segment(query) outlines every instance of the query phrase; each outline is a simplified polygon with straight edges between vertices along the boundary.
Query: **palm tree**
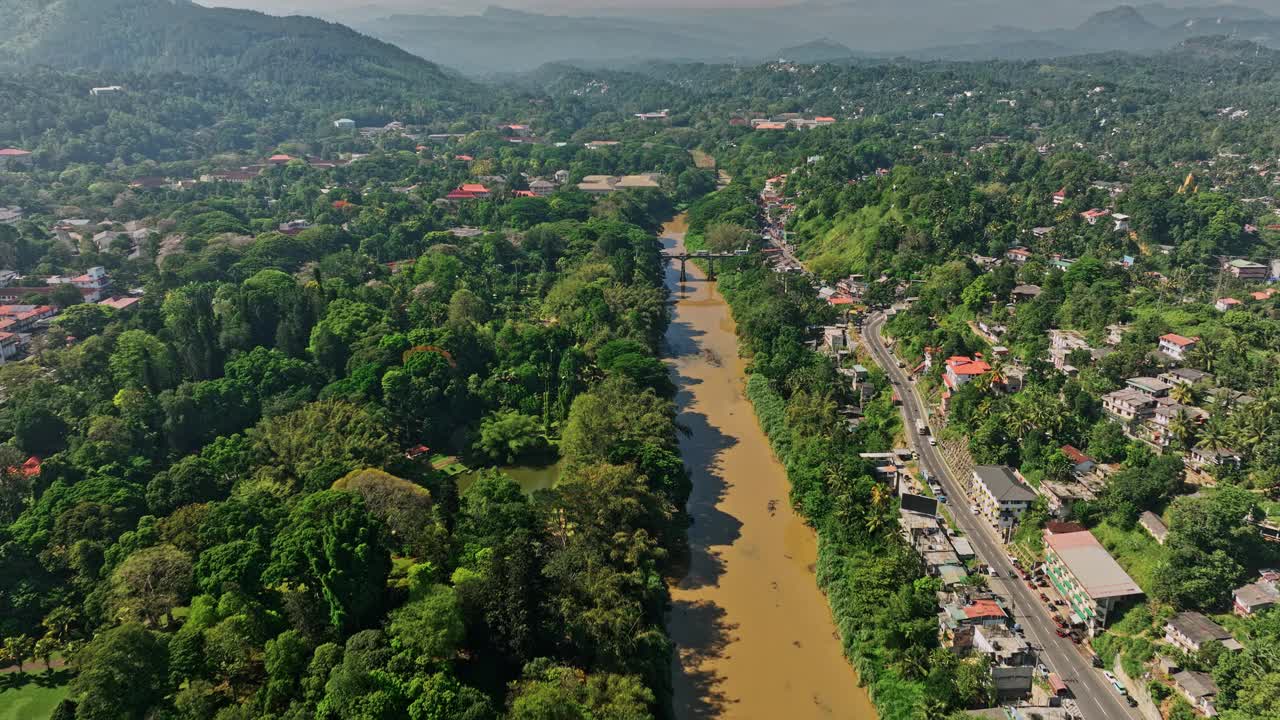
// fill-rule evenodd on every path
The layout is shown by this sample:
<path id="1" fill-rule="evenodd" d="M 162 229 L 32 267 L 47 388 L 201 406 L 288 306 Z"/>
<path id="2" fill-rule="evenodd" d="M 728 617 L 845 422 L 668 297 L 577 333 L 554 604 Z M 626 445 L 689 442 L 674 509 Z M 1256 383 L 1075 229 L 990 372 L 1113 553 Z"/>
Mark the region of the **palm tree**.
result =
<path id="1" fill-rule="evenodd" d="M 1194 346 L 1189 355 L 1189 359 L 1191 363 L 1209 373 L 1213 373 L 1217 366 L 1217 362 L 1219 358 L 1219 349 L 1217 343 L 1207 338 L 1203 338 Z"/>
<path id="2" fill-rule="evenodd" d="M 1191 447 L 1195 434 L 1195 427 L 1194 422 L 1184 408 L 1179 408 L 1175 415 L 1171 418 L 1168 427 L 1170 436 L 1174 439 L 1180 449 L 1185 450 Z"/>
<path id="3" fill-rule="evenodd" d="M 1214 414 L 1202 428 L 1199 446 L 1211 451 L 1229 449 L 1231 436 L 1225 425 L 1224 416 Z"/>
<path id="4" fill-rule="evenodd" d="M 1182 405 L 1195 405 L 1195 389 L 1188 383 L 1180 383 L 1175 384 L 1170 391 L 1170 397 L 1176 402 Z"/>

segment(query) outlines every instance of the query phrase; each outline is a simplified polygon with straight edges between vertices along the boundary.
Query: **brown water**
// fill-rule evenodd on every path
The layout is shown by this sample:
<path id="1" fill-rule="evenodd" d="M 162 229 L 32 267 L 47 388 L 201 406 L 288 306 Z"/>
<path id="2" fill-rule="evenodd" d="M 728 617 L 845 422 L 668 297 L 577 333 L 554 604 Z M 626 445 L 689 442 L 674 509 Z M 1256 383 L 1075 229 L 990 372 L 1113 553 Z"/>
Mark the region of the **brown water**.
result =
<path id="1" fill-rule="evenodd" d="M 713 285 L 690 263 L 688 283 L 679 283 L 679 263 L 671 263 L 665 278 L 675 301 L 672 322 L 666 334 L 668 362 L 678 387 L 679 422 L 692 432 L 680 440 L 681 453 L 692 474 L 689 573 L 671 588 L 673 604 L 667 625 L 678 650 L 673 661 L 674 703 L 677 718 L 741 718 L 753 720 L 828 718 L 872 720 L 877 716 L 842 651 L 826 600 L 815 584 L 816 538 L 789 506 L 786 473 L 773 454 L 744 394 L 745 376 L 729 308 Z M 682 215 L 663 228 L 663 244 L 668 249 L 682 246 L 685 227 Z"/>

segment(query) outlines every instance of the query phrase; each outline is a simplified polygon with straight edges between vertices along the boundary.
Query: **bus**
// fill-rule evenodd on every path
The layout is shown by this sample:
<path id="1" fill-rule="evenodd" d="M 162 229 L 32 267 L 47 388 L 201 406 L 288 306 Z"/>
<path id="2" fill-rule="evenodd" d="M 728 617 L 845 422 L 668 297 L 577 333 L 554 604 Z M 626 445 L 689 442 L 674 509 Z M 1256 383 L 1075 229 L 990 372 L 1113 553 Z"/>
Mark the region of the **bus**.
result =
<path id="1" fill-rule="evenodd" d="M 927 425 L 923 419 L 916 419 L 916 428 L 919 435 L 929 435 L 929 429 Z"/>

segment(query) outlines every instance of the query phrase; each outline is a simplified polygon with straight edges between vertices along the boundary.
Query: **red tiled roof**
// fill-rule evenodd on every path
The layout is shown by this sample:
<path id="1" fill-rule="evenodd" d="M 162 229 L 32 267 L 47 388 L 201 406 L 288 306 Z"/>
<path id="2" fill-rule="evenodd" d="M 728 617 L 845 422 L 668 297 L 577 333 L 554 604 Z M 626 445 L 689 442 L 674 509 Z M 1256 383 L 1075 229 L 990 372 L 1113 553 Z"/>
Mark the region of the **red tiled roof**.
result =
<path id="1" fill-rule="evenodd" d="M 1199 340 L 1196 338 L 1189 338 L 1173 333 L 1168 333 L 1160 337 L 1161 340 L 1165 340 L 1173 344 L 1183 347 L 1194 344 Z"/>
<path id="2" fill-rule="evenodd" d="M 814 118 L 814 122 L 827 122 L 825 123 L 835 122 L 835 118 L 827 116 L 820 116 Z"/>
<path id="3" fill-rule="evenodd" d="M 980 599 L 965 607 L 964 610 L 965 616 L 970 619 L 989 618 L 1002 618 L 1006 617 L 1006 613 L 995 600 L 989 599 Z"/>
<path id="4" fill-rule="evenodd" d="M 7 157 L 22 157 L 31 155 L 31 152 L 14 148 L 7 148 L 3 149 L 0 149 L 0 156 Z"/>
<path id="5" fill-rule="evenodd" d="M 269 158 L 269 162 L 288 162 L 294 159 L 286 154 L 280 153 L 274 155 Z"/>
<path id="6" fill-rule="evenodd" d="M 845 296 L 833 296 L 828 299 L 828 303 L 833 306 L 850 305 L 854 303 L 853 298 Z"/>
<path id="7" fill-rule="evenodd" d="M 476 199 L 476 195 L 473 193 L 456 190 L 446 194 L 446 199 L 454 200 L 471 199 Z"/>
<path id="8" fill-rule="evenodd" d="M 488 193 L 489 191 L 483 184 L 469 183 L 465 183 L 457 189 L 462 192 L 473 193 Z"/>
<path id="9" fill-rule="evenodd" d="M 460 154 L 455 156 L 456 160 L 469 162 L 474 160 L 473 156 Z"/>
<path id="10" fill-rule="evenodd" d="M 1071 445 L 1063 445 L 1061 450 L 1065 456 L 1075 464 L 1079 464 L 1092 461 L 1091 458 L 1078 449 Z"/>
<path id="11" fill-rule="evenodd" d="M 517 197 L 538 197 L 532 191 L 526 190 L 518 190 L 513 194 Z"/>

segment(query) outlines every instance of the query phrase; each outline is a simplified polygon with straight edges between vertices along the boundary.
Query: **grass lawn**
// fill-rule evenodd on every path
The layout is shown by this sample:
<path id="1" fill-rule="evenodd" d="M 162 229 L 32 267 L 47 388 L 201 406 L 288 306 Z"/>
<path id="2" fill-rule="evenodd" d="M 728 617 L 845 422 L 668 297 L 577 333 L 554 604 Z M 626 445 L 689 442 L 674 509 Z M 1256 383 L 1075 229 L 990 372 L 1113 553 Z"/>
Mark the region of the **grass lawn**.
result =
<path id="1" fill-rule="evenodd" d="M 1091 530 L 1095 536 L 1146 593 L 1150 593 L 1157 566 L 1165 558 L 1166 552 L 1165 548 L 1157 543 L 1144 529 L 1135 525 L 1131 530 L 1124 530 L 1107 522 L 1103 522 Z"/>
<path id="2" fill-rule="evenodd" d="M 41 667 L 40 671 L 33 673 L 10 673 L 0 676 L 0 720 L 43 720 L 49 717 L 55 708 L 67 695 L 71 675 L 69 671 L 56 671 L 46 675 Z"/>

